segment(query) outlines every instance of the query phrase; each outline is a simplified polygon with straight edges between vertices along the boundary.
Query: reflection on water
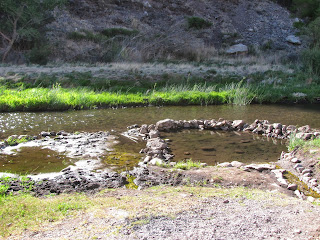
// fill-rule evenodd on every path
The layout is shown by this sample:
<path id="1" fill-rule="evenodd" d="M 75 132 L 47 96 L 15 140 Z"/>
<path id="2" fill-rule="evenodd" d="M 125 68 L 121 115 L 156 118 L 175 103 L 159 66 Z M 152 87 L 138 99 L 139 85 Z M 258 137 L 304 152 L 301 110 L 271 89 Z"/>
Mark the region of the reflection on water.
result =
<path id="1" fill-rule="evenodd" d="M 16 155 L 12 155 L 0 154 L 0 166 L 1 172 L 7 172 L 23 174 L 34 174 L 41 173 L 58 172 L 67 166 L 74 164 L 71 159 L 54 151 L 47 149 L 42 149 L 39 147 L 22 147 Z"/>
<path id="2" fill-rule="evenodd" d="M 194 161 L 204 162 L 210 165 L 214 165 L 218 163 L 236 161 L 248 163 L 257 162 L 266 162 L 277 161 L 282 151 L 286 151 L 285 141 L 278 140 L 255 135 L 247 133 L 216 131 L 183 130 L 183 131 L 161 134 L 165 138 L 170 139 L 169 146 L 175 156 L 174 161 L 178 161 L 192 158 L 191 159 Z"/>
<path id="3" fill-rule="evenodd" d="M 29 113 L 0 113 L 0 138 L 4 138 L 9 135 L 16 134 L 37 134 L 42 131 L 56 131 L 60 130 L 71 131 L 87 131 L 91 132 L 98 131 L 108 131 L 112 129 L 119 131 L 124 131 L 126 127 L 135 123 L 140 124 L 146 123 L 150 124 L 162 119 L 171 118 L 176 120 L 183 119 L 189 120 L 192 119 L 214 119 L 223 118 L 231 120 L 242 119 L 250 123 L 256 119 L 266 119 L 272 122 L 280 122 L 283 124 L 290 124 L 302 126 L 308 124 L 314 128 L 320 128 L 320 105 L 299 105 L 295 106 L 283 105 L 254 105 L 244 106 L 222 105 L 202 107 L 200 106 L 170 107 L 144 107 L 120 109 L 87 110 L 81 111 L 51 112 Z"/>

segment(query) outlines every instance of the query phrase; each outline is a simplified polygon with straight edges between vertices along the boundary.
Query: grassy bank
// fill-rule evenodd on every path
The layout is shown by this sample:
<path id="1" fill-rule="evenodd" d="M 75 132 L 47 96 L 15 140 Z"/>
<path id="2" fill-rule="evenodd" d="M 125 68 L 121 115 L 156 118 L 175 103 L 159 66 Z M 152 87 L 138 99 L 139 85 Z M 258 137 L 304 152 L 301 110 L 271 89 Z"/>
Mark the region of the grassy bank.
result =
<path id="1" fill-rule="evenodd" d="M 160 106 L 169 105 L 196 105 L 229 104 L 245 105 L 252 103 L 274 103 L 319 102 L 320 96 L 319 78 L 309 78 L 299 71 L 294 73 L 278 71 L 255 72 L 245 76 L 238 75 L 231 73 L 220 75 L 212 69 L 201 75 L 187 74 L 140 75 L 136 72 L 126 73 L 121 77 L 122 80 L 110 79 L 94 75 L 89 72 L 76 72 L 57 75 L 53 74 L 27 75 L 10 73 L 4 77 L 0 77 L 0 111 L 34 111 L 80 109 L 105 108 L 112 107 L 154 105 Z"/>

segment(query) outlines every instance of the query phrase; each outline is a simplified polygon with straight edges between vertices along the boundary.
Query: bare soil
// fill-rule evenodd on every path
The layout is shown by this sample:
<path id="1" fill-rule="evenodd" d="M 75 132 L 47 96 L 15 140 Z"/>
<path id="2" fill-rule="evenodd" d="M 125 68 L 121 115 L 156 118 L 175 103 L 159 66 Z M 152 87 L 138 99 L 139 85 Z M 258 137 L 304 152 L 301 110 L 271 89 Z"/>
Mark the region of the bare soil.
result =
<path id="1" fill-rule="evenodd" d="M 98 205 L 93 208 L 80 212 L 74 217 L 68 217 L 60 222 L 45 224 L 38 230 L 27 230 L 20 235 L 11 236 L 7 239 L 302 239 L 319 239 L 320 233 L 320 205 L 297 199 L 279 192 L 290 193 L 278 185 L 270 173 L 266 172 L 248 172 L 235 168 L 227 168 L 209 167 L 207 168 L 187 171 L 183 171 L 184 178 L 189 180 L 189 185 L 185 187 L 178 186 L 172 187 L 165 185 L 159 187 L 141 190 L 119 189 L 105 192 L 91 196 L 91 198 L 113 199 L 112 207 L 104 208 Z M 155 166 L 152 171 L 164 171 Z M 206 184 L 204 180 L 209 180 Z"/>

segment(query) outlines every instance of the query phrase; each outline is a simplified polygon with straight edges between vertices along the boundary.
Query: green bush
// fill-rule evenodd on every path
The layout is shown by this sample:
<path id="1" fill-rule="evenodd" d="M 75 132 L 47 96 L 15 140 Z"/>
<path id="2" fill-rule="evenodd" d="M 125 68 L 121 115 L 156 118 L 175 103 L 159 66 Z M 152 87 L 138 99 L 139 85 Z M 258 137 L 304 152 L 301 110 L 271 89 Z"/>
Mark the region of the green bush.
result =
<path id="1" fill-rule="evenodd" d="M 293 0 L 294 9 L 300 17 L 305 18 L 309 18 L 312 20 L 320 16 L 320 1 L 318 0 Z"/>
<path id="2" fill-rule="evenodd" d="M 43 46 L 39 47 L 36 47 L 32 48 L 30 52 L 27 54 L 27 58 L 31 64 L 32 63 L 42 65 L 46 65 L 48 62 L 48 58 L 51 53 L 51 51 L 49 47 L 47 46 Z"/>
<path id="3" fill-rule="evenodd" d="M 307 29 L 308 33 L 312 39 L 312 46 L 315 47 L 320 47 L 320 17 L 319 17 L 314 20 L 314 21 L 309 24 Z"/>
<path id="4" fill-rule="evenodd" d="M 106 37 L 99 33 L 98 34 L 94 34 L 94 33 L 87 30 L 84 30 L 80 31 L 72 32 L 68 33 L 67 38 L 72 40 L 77 41 L 85 40 L 95 42 L 100 42 L 105 39 L 107 39 Z"/>
<path id="5" fill-rule="evenodd" d="M 303 58 L 304 69 L 310 73 L 320 76 L 320 48 L 318 47 L 313 47 L 313 48 L 305 50 L 303 53 Z"/>
<path id="6" fill-rule="evenodd" d="M 204 19 L 199 17 L 193 16 L 194 17 L 189 17 L 187 18 L 188 26 L 189 29 L 193 28 L 196 29 L 202 29 L 207 28 L 212 26 L 212 23 Z"/>

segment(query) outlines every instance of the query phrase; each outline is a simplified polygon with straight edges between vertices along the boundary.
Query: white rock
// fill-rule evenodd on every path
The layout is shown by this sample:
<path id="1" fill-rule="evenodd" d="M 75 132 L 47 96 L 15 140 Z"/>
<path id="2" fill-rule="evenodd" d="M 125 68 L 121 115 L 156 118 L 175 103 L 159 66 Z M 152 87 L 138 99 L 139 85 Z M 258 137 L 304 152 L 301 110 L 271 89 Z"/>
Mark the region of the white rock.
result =
<path id="1" fill-rule="evenodd" d="M 248 52 L 248 47 L 246 45 L 242 44 L 237 44 L 232 46 L 226 50 L 226 53 L 231 54 L 246 53 Z"/>
<path id="2" fill-rule="evenodd" d="M 313 196 L 308 196 L 307 199 L 307 201 L 311 202 L 311 203 L 315 201 L 315 198 L 311 197 Z"/>
<path id="3" fill-rule="evenodd" d="M 228 162 L 223 162 L 225 163 L 221 163 L 216 166 L 223 167 L 232 167 L 232 164 Z"/>
<path id="4" fill-rule="evenodd" d="M 245 163 L 242 163 L 238 161 L 232 161 L 231 164 L 234 168 L 235 167 L 239 168 L 245 165 L 243 164 Z"/>
<path id="5" fill-rule="evenodd" d="M 298 45 L 301 45 L 301 41 L 300 38 L 294 35 L 289 35 L 286 39 L 287 42 Z"/>
<path id="6" fill-rule="evenodd" d="M 158 158 L 152 158 L 154 159 L 150 160 L 149 164 L 154 165 L 160 165 L 164 163 L 162 159 Z"/>

